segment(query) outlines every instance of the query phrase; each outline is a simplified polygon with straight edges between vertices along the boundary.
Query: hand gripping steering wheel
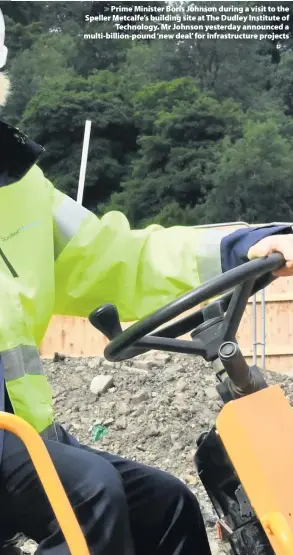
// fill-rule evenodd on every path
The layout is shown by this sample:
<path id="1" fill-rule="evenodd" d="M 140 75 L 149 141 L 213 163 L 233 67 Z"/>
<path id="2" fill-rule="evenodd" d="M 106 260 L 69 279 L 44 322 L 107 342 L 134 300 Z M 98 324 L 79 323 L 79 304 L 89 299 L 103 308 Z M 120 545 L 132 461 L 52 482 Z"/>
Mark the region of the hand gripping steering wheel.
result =
<path id="1" fill-rule="evenodd" d="M 243 264 L 210 280 L 199 287 L 181 296 L 160 309 L 139 321 L 123 331 L 119 319 L 118 311 L 114 305 L 107 304 L 92 312 L 89 319 L 93 326 L 102 332 L 110 341 L 105 350 L 105 358 L 113 362 L 129 359 L 151 350 L 158 350 L 199 355 L 203 357 L 208 361 L 213 361 L 219 357 L 219 349 L 229 342 L 233 342 L 249 297 L 258 289 L 257 284 L 258 279 L 278 269 L 284 265 L 284 257 L 277 252 L 267 257 L 254 260 Z M 204 308 L 180 319 L 158 330 L 162 326 L 187 311 L 210 299 L 223 295 Z M 191 331 L 192 340 L 176 339 Z"/>

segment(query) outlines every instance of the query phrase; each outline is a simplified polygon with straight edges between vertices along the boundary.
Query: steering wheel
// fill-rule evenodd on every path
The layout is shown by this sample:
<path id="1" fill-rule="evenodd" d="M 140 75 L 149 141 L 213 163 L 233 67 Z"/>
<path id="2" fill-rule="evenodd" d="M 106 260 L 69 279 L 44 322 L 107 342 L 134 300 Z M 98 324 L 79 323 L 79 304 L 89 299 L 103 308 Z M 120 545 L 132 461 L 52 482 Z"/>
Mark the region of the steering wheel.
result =
<path id="1" fill-rule="evenodd" d="M 220 346 L 225 342 L 234 341 L 236 333 L 249 298 L 257 289 L 257 280 L 283 266 L 285 261 L 282 255 L 277 252 L 267 257 L 247 262 L 208 281 L 199 287 L 181 296 L 155 312 L 139 321 L 123 331 L 120 324 L 118 312 L 115 306 L 111 304 L 107 304 L 95 310 L 90 314 L 89 319 L 92 325 L 106 335 L 110 341 L 105 350 L 105 358 L 110 361 L 121 361 L 132 358 L 150 350 L 158 350 L 199 355 L 210 361 L 217 359 Z M 160 327 L 187 311 L 210 299 L 222 296 L 204 308 L 180 319 L 156 331 Z M 176 339 L 191 331 L 192 341 Z"/>

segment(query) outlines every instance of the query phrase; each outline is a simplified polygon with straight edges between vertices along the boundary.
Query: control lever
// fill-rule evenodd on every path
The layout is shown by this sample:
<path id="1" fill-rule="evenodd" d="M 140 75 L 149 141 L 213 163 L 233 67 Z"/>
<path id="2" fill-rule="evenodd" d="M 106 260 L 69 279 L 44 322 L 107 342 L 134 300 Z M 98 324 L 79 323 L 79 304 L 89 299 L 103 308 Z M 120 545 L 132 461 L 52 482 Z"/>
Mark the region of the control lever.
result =
<path id="1" fill-rule="evenodd" d="M 253 378 L 251 375 L 251 370 L 241 352 L 237 343 L 231 341 L 227 341 L 220 346 L 219 353 L 219 357 L 227 373 L 233 382 L 235 386 L 241 390 L 245 390 L 250 384 L 253 385 Z"/>
<path id="2" fill-rule="evenodd" d="M 116 306 L 109 304 L 105 304 L 92 312 L 89 317 L 89 320 L 92 325 L 111 341 L 113 340 L 123 332 L 120 322 L 119 315 Z M 145 352 L 145 349 L 140 348 L 130 347 L 127 351 L 127 355 L 131 358 L 139 355 Z"/>
<path id="3" fill-rule="evenodd" d="M 91 324 L 111 341 L 117 337 L 123 331 L 120 324 L 119 315 L 117 309 L 114 305 L 110 304 L 106 304 L 101 307 L 95 310 L 89 315 L 89 320 Z"/>
<path id="4" fill-rule="evenodd" d="M 247 363 L 241 352 L 237 343 L 232 341 L 227 341 L 220 346 L 219 353 L 219 358 L 223 365 L 228 377 L 219 385 L 216 388 L 222 399 L 225 403 L 248 394 L 254 393 L 267 387 L 267 384 L 263 377 L 261 370 L 255 365 L 250 367 Z"/>

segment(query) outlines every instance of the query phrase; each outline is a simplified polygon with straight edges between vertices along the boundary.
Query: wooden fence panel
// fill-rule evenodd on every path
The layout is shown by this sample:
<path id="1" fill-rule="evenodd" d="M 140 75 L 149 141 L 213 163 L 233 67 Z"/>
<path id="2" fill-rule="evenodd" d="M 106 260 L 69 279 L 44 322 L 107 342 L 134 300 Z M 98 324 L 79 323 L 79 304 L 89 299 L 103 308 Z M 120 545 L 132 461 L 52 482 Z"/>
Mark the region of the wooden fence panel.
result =
<path id="1" fill-rule="evenodd" d="M 99 332 L 93 328 L 87 319 L 81 318 L 54 316 L 51 322 L 40 350 L 42 358 L 52 358 L 55 352 L 62 353 L 72 357 L 93 356 L 102 356 L 108 340 Z M 266 357 L 266 368 L 283 372 L 293 371 L 293 300 L 276 300 L 274 296 L 269 294 L 270 287 L 266 292 L 266 343 L 265 347 Z M 251 300 L 242 319 L 238 335 L 238 340 L 244 354 L 251 362 L 253 351 L 253 310 Z M 262 339 L 261 330 L 262 318 L 260 297 L 259 296 L 256 308 L 257 322 L 257 340 L 259 344 Z M 257 352 L 259 356 L 257 363 L 261 362 L 262 345 L 257 345 Z M 290 284 L 293 292 L 293 279 Z M 132 324 L 126 324 L 124 328 Z"/>

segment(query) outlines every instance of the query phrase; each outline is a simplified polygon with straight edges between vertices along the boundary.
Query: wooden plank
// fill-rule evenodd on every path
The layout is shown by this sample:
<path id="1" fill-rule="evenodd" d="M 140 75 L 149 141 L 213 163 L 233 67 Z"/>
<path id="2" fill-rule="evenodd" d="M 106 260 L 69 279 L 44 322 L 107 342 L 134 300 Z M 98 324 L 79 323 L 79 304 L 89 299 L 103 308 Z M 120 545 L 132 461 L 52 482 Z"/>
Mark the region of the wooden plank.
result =
<path id="1" fill-rule="evenodd" d="M 289 293 L 293 291 L 293 277 L 285 278 L 284 277 L 278 279 L 273 282 L 266 288 L 266 292 L 269 293 L 278 293 L 287 292 Z"/>
<path id="2" fill-rule="evenodd" d="M 284 344 L 282 345 L 277 344 L 273 345 L 266 345 L 265 348 L 265 352 L 267 356 L 282 356 L 280 355 L 289 356 L 293 355 L 293 345 Z M 242 353 L 245 357 L 250 356 L 252 356 L 252 348 L 242 348 L 240 343 L 239 342 Z M 262 345 L 257 345 L 258 353 L 259 356 L 261 356 Z"/>
<path id="3" fill-rule="evenodd" d="M 293 301 L 293 283 L 292 285 L 292 292 L 271 293 L 265 295 L 265 303 L 280 302 Z M 262 298 L 260 294 L 256 294 L 256 301 L 257 303 L 261 303 Z M 247 301 L 249 305 L 253 303 L 253 298 L 251 298 Z"/>
<path id="4" fill-rule="evenodd" d="M 274 373 L 283 373 L 288 375 L 293 376 L 293 356 L 286 356 L 280 355 L 282 356 L 272 356 L 266 357 L 265 366 L 265 370 Z M 257 357 L 257 364 L 261 369 L 262 363 L 261 357 Z M 247 357 L 246 359 L 249 365 L 253 363 L 252 357 Z"/>

